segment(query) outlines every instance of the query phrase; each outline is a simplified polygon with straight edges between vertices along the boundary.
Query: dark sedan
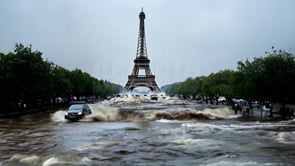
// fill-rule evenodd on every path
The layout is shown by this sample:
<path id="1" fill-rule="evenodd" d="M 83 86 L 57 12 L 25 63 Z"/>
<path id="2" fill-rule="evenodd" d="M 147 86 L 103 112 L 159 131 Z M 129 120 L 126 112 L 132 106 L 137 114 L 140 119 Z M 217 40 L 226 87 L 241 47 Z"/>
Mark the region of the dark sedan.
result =
<path id="1" fill-rule="evenodd" d="M 74 104 L 70 106 L 65 114 L 65 119 L 66 119 L 74 121 L 75 120 L 79 120 L 83 118 L 87 115 L 91 114 L 91 110 L 89 106 L 86 104 Z"/>

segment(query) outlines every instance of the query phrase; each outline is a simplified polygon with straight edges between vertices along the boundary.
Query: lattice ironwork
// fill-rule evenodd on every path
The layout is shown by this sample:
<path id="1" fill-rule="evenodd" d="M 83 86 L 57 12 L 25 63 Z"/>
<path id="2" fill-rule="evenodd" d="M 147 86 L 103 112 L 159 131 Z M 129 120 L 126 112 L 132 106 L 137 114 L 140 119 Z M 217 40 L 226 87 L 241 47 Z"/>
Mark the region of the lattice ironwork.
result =
<path id="1" fill-rule="evenodd" d="M 144 10 L 142 10 L 139 15 L 140 22 L 139 26 L 139 30 L 137 48 L 136 58 L 134 61 L 134 66 L 131 75 L 128 76 L 128 80 L 125 86 L 125 89 L 129 90 L 133 90 L 135 88 L 140 86 L 144 86 L 149 88 L 153 91 L 160 91 L 160 90 L 155 80 L 155 75 L 152 75 L 152 73 L 150 67 L 150 61 L 148 58 L 146 45 L 146 41 L 144 23 L 145 15 L 143 11 Z M 139 72 L 142 71 L 144 72 Z"/>

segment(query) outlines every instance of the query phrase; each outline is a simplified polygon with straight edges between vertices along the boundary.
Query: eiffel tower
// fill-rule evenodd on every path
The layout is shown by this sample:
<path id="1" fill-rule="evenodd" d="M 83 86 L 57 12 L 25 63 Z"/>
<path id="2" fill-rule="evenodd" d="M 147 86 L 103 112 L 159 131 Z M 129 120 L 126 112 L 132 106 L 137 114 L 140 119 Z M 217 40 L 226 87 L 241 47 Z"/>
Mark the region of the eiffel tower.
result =
<path id="1" fill-rule="evenodd" d="M 146 43 L 145 32 L 144 23 L 145 15 L 142 8 L 142 10 L 139 15 L 140 22 L 139 27 L 139 31 L 137 49 L 136 57 L 134 61 L 134 67 L 132 73 L 128 77 L 128 81 L 125 86 L 126 91 L 127 90 L 131 90 L 131 91 L 135 88 L 141 86 L 147 87 L 151 90 L 154 91 L 159 92 L 160 90 L 155 80 L 155 75 L 152 75 L 149 63 L 151 62 L 148 58 L 147 53 Z"/>

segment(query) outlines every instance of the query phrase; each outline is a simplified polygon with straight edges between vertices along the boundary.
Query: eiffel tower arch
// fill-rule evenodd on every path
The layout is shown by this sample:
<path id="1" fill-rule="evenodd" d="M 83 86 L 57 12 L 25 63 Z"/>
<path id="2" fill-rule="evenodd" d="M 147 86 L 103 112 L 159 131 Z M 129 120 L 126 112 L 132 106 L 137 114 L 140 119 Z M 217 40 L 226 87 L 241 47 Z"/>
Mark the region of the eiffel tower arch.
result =
<path id="1" fill-rule="evenodd" d="M 142 10 L 139 15 L 140 22 L 139 27 L 139 31 L 137 49 L 136 57 L 134 61 L 134 66 L 131 75 L 128 76 L 128 80 L 125 86 L 126 91 L 127 90 L 132 90 L 137 87 L 142 86 L 147 87 L 151 90 L 154 91 L 159 92 L 160 90 L 155 80 L 155 75 L 152 74 L 150 66 L 150 60 L 148 59 L 147 52 L 146 43 L 145 32 L 144 23 L 145 15 L 143 11 L 144 10 Z"/>

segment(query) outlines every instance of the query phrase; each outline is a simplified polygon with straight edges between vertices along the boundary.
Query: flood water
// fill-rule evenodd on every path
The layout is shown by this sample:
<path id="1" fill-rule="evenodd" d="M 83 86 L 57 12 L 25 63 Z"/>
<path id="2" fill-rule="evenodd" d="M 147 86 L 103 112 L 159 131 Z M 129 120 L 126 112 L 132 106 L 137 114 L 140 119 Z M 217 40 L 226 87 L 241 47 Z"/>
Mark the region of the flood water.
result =
<path id="1" fill-rule="evenodd" d="M 90 105 L 93 113 L 82 120 L 77 122 L 69 122 L 64 119 L 64 110 L 48 113 L 41 113 L 23 116 L 15 119 L 0 119 L 0 166 L 7 166 L 16 165 L 20 166 L 37 165 L 47 166 L 76 165 L 200 165 L 217 166 L 222 165 L 227 166 L 231 165 L 246 166 L 260 166 L 295 165 L 295 121 L 264 122 L 257 120 L 248 120 L 238 115 L 234 115 L 232 110 L 225 106 L 214 107 L 169 97 L 161 98 L 157 101 L 152 101 L 147 97 L 126 97 L 117 98 Z"/>

